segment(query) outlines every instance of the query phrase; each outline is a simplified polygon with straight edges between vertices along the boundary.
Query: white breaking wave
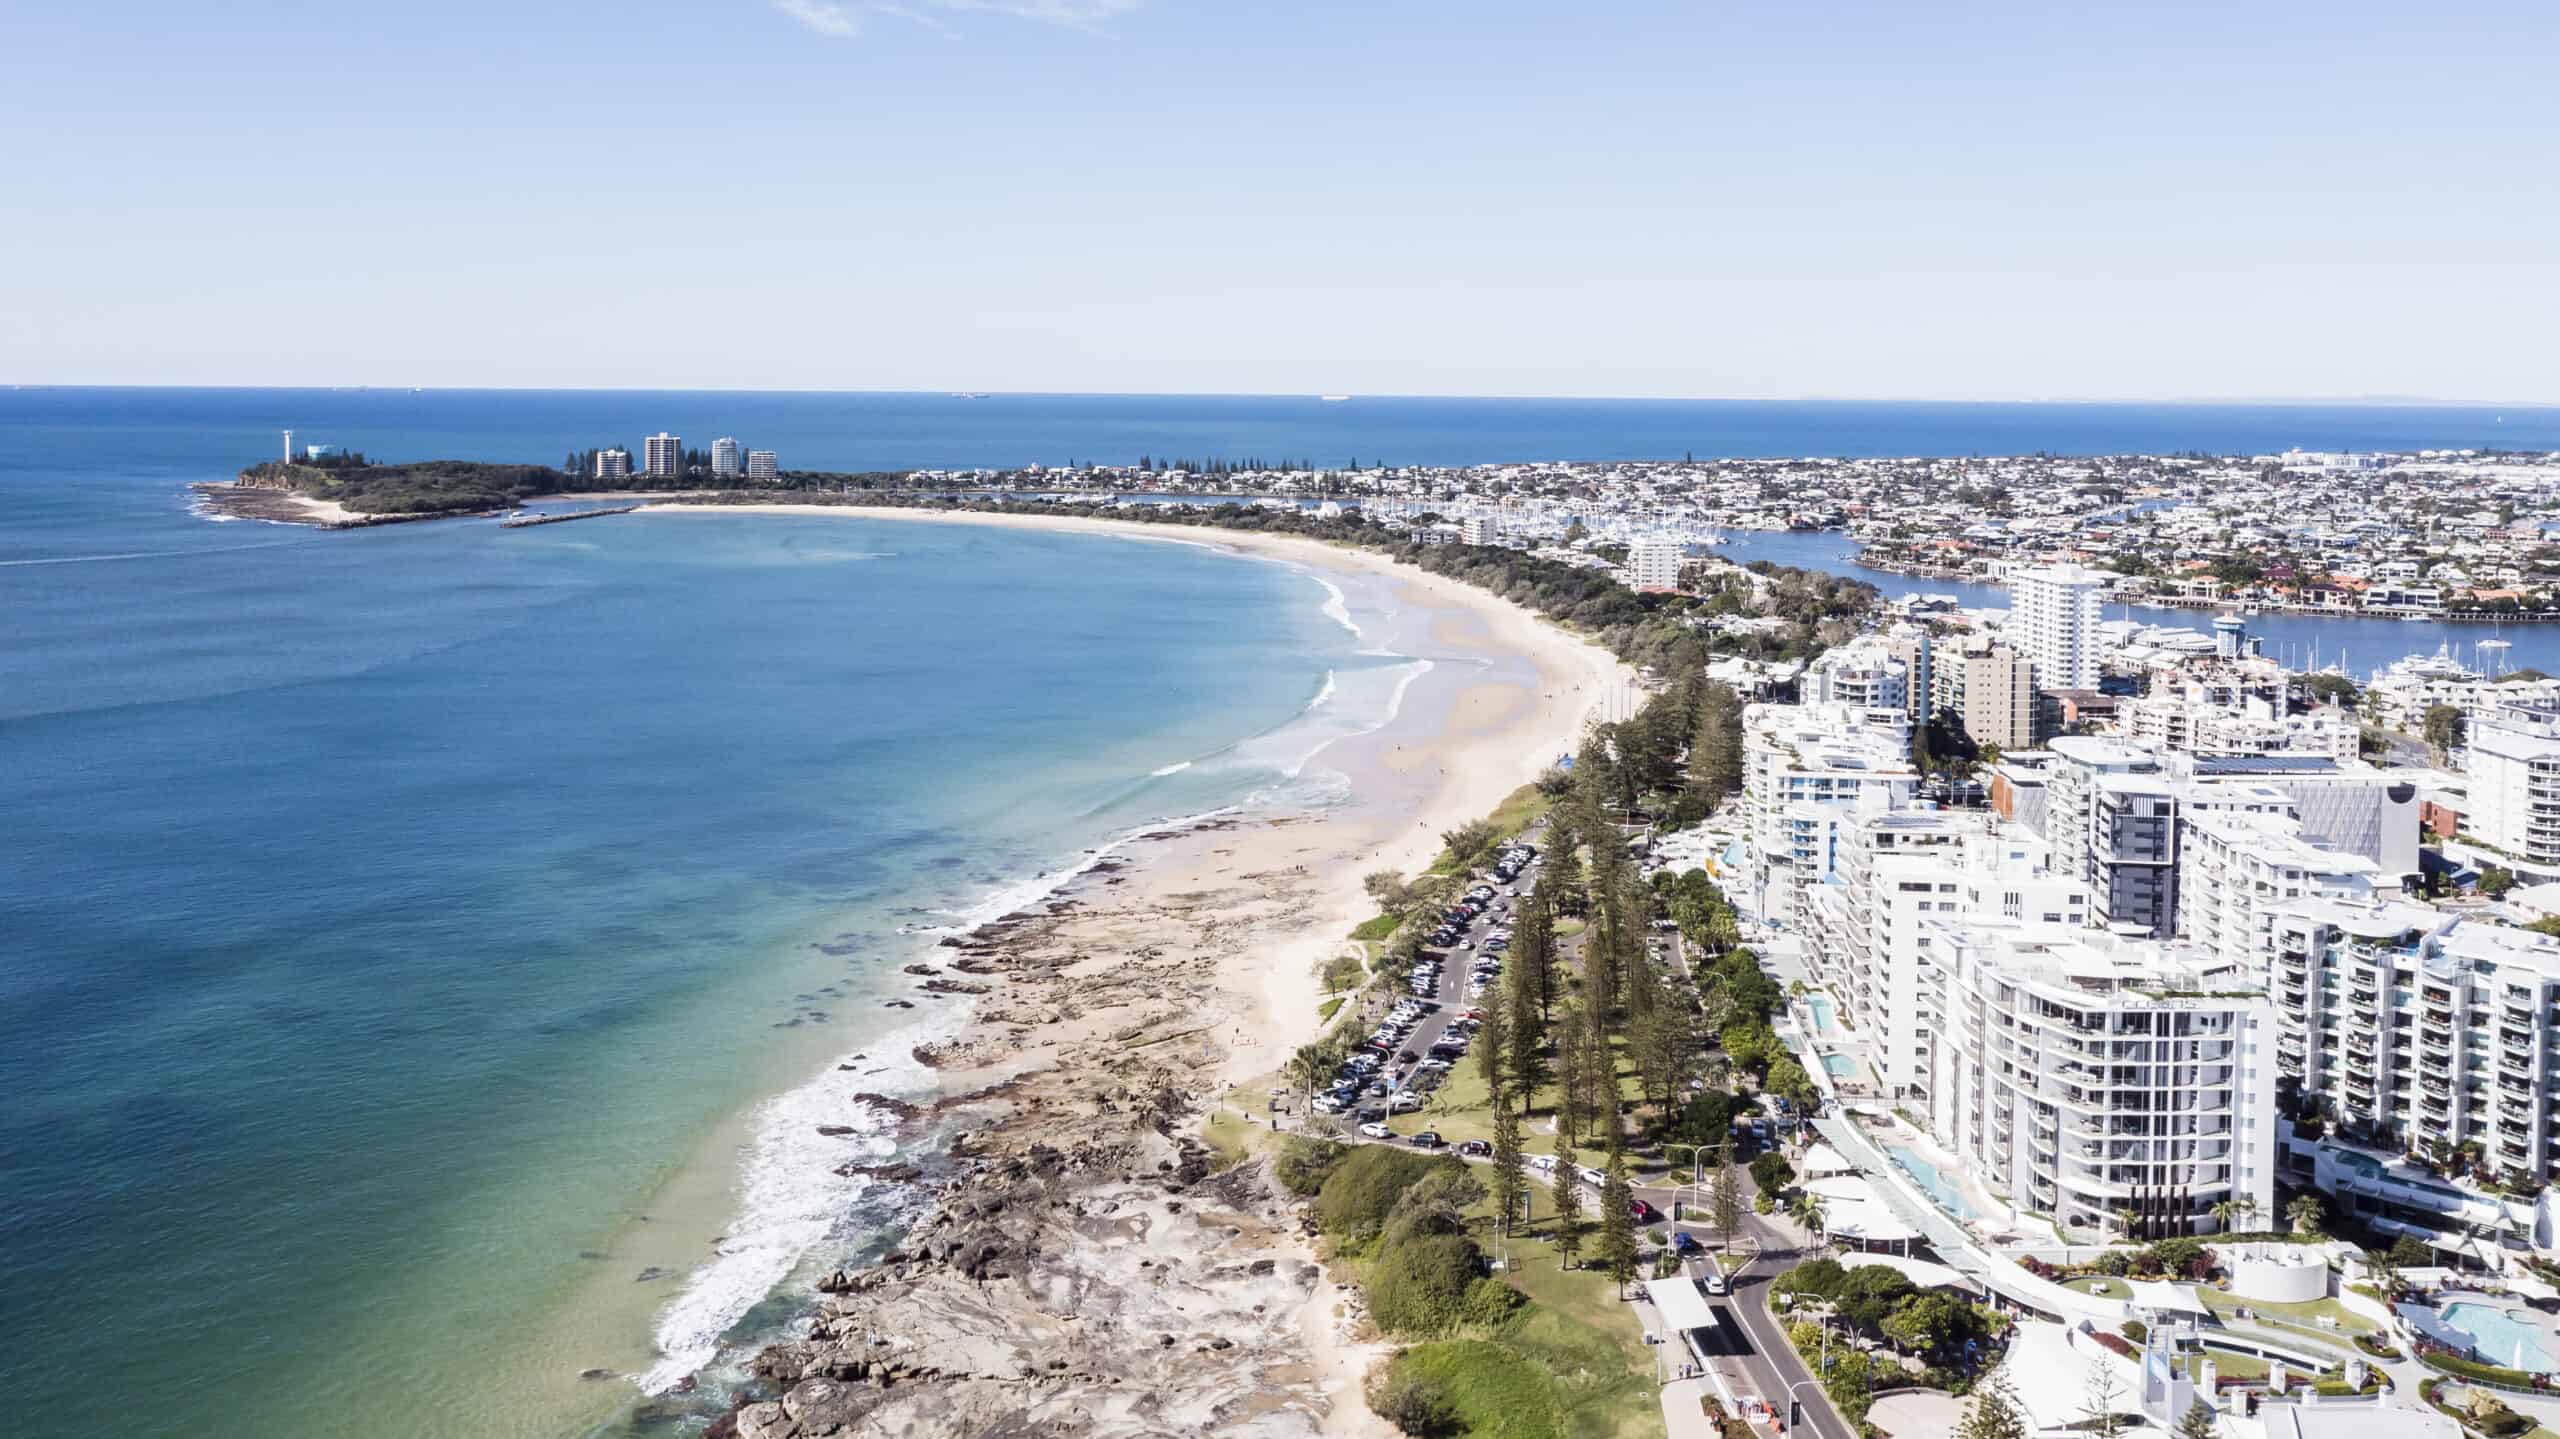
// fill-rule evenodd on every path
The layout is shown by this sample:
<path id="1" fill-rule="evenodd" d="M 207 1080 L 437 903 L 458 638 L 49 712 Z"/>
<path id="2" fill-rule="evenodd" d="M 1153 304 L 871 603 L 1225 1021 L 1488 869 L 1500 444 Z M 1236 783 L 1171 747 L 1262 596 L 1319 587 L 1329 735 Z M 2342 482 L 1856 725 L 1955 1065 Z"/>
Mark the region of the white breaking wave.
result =
<path id="1" fill-rule="evenodd" d="M 1150 778 L 1163 778 L 1190 769 L 1193 761 L 1181 761 L 1155 769 L 1150 772 Z"/>
<path id="2" fill-rule="evenodd" d="M 1320 573 L 1307 571 L 1329 594 L 1322 608 L 1323 613 L 1334 620 L 1350 633 L 1355 642 L 1364 638 L 1364 633 L 1349 612 L 1347 597 L 1339 586 Z"/>
<path id="3" fill-rule="evenodd" d="M 741 1203 L 710 1261 L 693 1270 L 679 1295 L 660 1313 L 654 1336 L 661 1357 L 637 1382 L 645 1393 L 659 1394 L 716 1359 L 724 1336 L 784 1282 L 809 1250 L 826 1240 L 874 1181 L 835 1173 L 849 1159 L 879 1160 L 893 1154 L 897 1119 L 853 1098 L 862 1091 L 921 1096 L 935 1086 L 934 1074 L 907 1056 L 914 1046 L 949 1034 L 967 1014 L 960 1009 L 867 1043 L 862 1052 L 883 1058 L 859 1072 L 838 1069 L 833 1059 L 816 1078 L 767 1102 L 754 1117 L 755 1132 L 741 1175 Z M 821 1136 L 821 1124 L 856 1128 L 856 1136 Z"/>
<path id="4" fill-rule="evenodd" d="M 962 934 L 1038 903 L 1145 835 L 1186 828 L 1235 813 L 1238 807 L 1231 805 L 1189 815 L 1134 826 L 1060 869 L 996 889 L 974 905 L 960 911 L 941 911 L 954 917 L 950 924 L 900 926 L 901 934 Z"/>

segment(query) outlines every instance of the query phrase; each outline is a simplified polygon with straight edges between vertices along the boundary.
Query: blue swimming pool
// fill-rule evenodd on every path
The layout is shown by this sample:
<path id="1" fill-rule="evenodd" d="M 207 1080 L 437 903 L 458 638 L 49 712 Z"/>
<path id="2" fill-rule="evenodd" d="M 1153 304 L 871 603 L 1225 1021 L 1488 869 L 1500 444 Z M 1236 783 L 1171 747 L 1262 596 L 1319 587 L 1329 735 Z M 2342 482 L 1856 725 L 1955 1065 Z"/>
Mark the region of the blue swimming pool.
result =
<path id="1" fill-rule="evenodd" d="M 2541 1327 L 2512 1318 L 2506 1311 L 2487 1304 L 2456 1302 L 2445 1306 L 2437 1312 L 2446 1326 L 2470 1338 L 2479 1357 L 2491 1363 L 2535 1373 L 2555 1373 L 2555 1365 L 2540 1343 Z"/>
<path id="2" fill-rule="evenodd" d="M 1908 1146 L 1887 1146 L 1887 1152 L 1898 1166 L 1904 1169 L 1941 1208 L 1963 1220 L 1977 1217 L 1955 1185 L 1944 1178 L 1933 1164 L 1915 1149 Z"/>
<path id="3" fill-rule="evenodd" d="M 1817 1031 L 1829 1031 L 1834 1027 L 1832 1003 L 1827 997 L 1819 995 L 1808 996 L 1808 1003 Z"/>
<path id="4" fill-rule="evenodd" d="M 1826 1072 L 1835 1078 L 1852 1078 L 1857 1072 L 1857 1062 L 1853 1057 L 1839 1054 L 1829 1054 L 1824 1056 L 1822 1061 Z"/>

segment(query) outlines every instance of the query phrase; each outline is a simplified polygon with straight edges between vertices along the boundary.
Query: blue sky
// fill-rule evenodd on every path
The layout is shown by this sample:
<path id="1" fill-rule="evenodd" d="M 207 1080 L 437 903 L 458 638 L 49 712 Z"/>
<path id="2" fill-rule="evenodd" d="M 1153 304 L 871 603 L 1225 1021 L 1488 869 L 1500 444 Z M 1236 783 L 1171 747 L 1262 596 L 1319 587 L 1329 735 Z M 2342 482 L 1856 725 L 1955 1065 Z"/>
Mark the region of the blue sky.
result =
<path id="1" fill-rule="evenodd" d="M 0 21 L 1 381 L 1966 398 L 2368 396 L 2560 402 L 2559 18 L 2548 4 L 2010 5 L 1119 0 L 636 0 L 552 5 L 10 0 Z"/>

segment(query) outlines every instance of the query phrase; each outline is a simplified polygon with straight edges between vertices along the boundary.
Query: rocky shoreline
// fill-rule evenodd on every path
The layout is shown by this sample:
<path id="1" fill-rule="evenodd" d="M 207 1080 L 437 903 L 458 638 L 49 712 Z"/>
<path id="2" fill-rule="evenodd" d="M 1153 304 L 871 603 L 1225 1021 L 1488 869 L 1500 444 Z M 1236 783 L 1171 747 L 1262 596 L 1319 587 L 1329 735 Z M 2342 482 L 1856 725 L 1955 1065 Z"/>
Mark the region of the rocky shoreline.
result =
<path id="1" fill-rule="evenodd" d="M 1257 946 L 1302 920 L 1314 882 L 1302 867 L 1273 862 L 1293 840 L 1285 824 L 1226 821 L 1156 834 L 1142 870 L 1115 860 L 1091 867 L 1050 900 L 943 942 L 941 962 L 906 965 L 927 992 L 972 994 L 975 1010 L 959 1035 L 915 1055 L 945 1075 L 948 1094 L 927 1104 L 865 1094 L 864 1105 L 895 1117 L 902 1137 L 948 1136 L 935 1158 L 846 1168 L 919 1187 L 942 1175 L 922 1215 L 873 1266 L 826 1275 L 794 1338 L 765 1348 L 748 1363 L 750 1378 L 705 1432 L 714 1439 L 1023 1434 L 1074 1436 L 1238 1435 L 1290 1439 L 1322 1433 L 1334 1402 L 1319 1383 L 1310 1322 L 1329 1327 L 1335 1291 L 1316 1262 L 1298 1208 L 1257 1162 L 1228 1165 L 1195 1137 L 1240 1031 L 1232 1021 L 1252 999 L 1233 987 Z"/>
<path id="2" fill-rule="evenodd" d="M 505 513 L 501 510 L 442 511 L 423 513 L 358 514 L 280 488 L 225 482 L 197 482 L 190 485 L 205 512 L 223 517 L 298 525 L 318 529 L 339 530 L 451 518 L 488 517 Z"/>

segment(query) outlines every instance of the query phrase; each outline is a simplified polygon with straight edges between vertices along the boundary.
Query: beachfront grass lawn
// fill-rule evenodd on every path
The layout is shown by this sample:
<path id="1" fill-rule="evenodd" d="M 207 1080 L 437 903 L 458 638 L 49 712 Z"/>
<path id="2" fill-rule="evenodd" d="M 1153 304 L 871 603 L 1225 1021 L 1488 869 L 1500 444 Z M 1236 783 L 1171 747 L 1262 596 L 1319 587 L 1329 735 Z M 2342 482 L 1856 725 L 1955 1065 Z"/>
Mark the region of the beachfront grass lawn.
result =
<path id="1" fill-rule="evenodd" d="M 1399 1137 L 1431 1129 L 1452 1145 L 1471 1139 L 1492 1141 L 1492 1117 L 1485 1083 L 1472 1051 L 1451 1070 L 1445 1083 L 1430 1096 L 1421 1112 L 1393 1115 L 1387 1123 Z M 1522 1146 L 1529 1153 L 1553 1153 L 1552 1117 L 1558 1093 L 1548 1085 L 1535 1093 L 1528 1123 L 1523 1126 Z M 1622 1044 L 1613 1040 L 1622 1103 L 1630 1110 L 1642 1103 L 1641 1081 Z M 1597 1164 L 1596 1151 L 1585 1151 L 1586 1162 Z"/>
<path id="2" fill-rule="evenodd" d="M 1346 1001 L 1344 996 L 1337 995 L 1327 998 L 1320 1003 L 1319 1010 L 1320 1022 L 1330 1022 Z"/>
<path id="3" fill-rule="evenodd" d="M 2105 1276 L 2086 1276 L 2063 1281 L 2064 1287 L 2103 1298 L 2118 1299 L 2130 1298 L 2131 1291 L 2124 1280 Z"/>
<path id="4" fill-rule="evenodd" d="M 2209 1288 L 2200 1288 L 2198 1293 L 2209 1309 L 2228 1324 L 2238 1309 L 2246 1308 L 2254 1314 L 2275 1316 L 2314 1330 L 2326 1331 L 2329 1327 L 2320 1322 L 2325 1318 L 2336 1321 L 2335 1332 L 2342 1336 L 2379 1333 L 2381 1326 L 2346 1309 L 2334 1299 L 2289 1303 L 2243 1300 Z"/>
<path id="5" fill-rule="evenodd" d="M 1201 1138 L 1219 1157 L 1220 1168 L 1226 1167 L 1250 1158 L 1269 1143 L 1274 1133 L 1266 1127 L 1254 1123 L 1223 1105 L 1213 1105 L 1202 1127 Z"/>
<path id="6" fill-rule="evenodd" d="M 1503 1278 L 1535 1304 L 1487 1336 L 1486 1340 L 1545 1376 L 1551 1384 L 1545 1422 L 1507 1426 L 1503 1413 L 1485 1405 L 1491 1422 L 1470 1427 L 1473 1434 L 1510 1436 L 1557 1435 L 1583 1439 L 1661 1439 L 1665 1432 L 1653 1378 L 1656 1355 L 1646 1344 L 1631 1307 L 1617 1298 L 1616 1286 L 1598 1269 L 1565 1270 L 1541 1225 L 1533 1223 L 1505 1243 L 1510 1266 Z M 1476 1216 L 1479 1242 L 1492 1246 L 1481 1207 Z M 1474 1365 L 1486 1356 L 1453 1355 L 1439 1363 Z"/>
<path id="7" fill-rule="evenodd" d="M 1383 941 L 1391 937 L 1401 923 L 1399 916 L 1382 914 L 1353 927 L 1349 937 L 1365 943 Z"/>

